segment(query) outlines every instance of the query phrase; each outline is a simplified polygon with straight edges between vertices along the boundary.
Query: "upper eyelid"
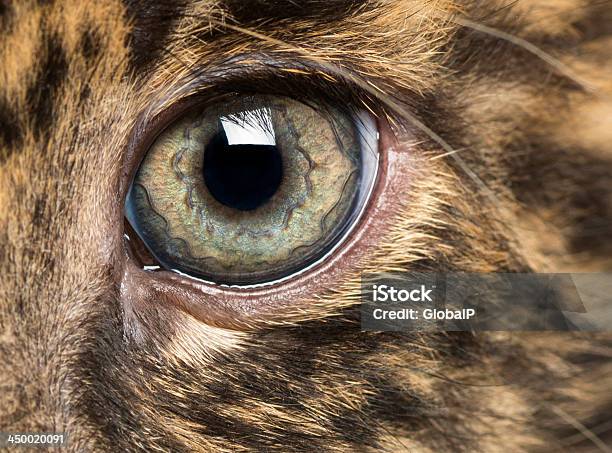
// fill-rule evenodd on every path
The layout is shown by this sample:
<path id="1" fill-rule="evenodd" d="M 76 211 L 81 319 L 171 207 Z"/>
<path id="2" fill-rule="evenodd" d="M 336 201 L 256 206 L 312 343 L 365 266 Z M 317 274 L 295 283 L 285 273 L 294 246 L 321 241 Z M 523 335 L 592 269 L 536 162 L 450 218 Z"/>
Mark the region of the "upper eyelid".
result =
<path id="1" fill-rule="evenodd" d="M 298 55 L 277 59 L 265 53 L 248 53 L 206 65 L 190 67 L 188 75 L 179 79 L 171 80 L 166 83 L 160 78 L 155 83 L 164 85 L 164 95 L 155 102 L 156 106 L 150 109 L 149 115 L 158 113 L 166 107 L 187 97 L 219 92 L 228 93 L 234 91 L 285 95 L 300 100 L 305 87 L 324 101 L 328 100 L 335 103 L 346 102 L 356 104 L 374 111 L 373 98 L 365 94 L 357 85 L 337 72 L 329 71 L 315 62 L 304 60 Z M 345 68 L 341 72 L 350 73 L 352 77 L 358 77 L 356 72 Z"/>

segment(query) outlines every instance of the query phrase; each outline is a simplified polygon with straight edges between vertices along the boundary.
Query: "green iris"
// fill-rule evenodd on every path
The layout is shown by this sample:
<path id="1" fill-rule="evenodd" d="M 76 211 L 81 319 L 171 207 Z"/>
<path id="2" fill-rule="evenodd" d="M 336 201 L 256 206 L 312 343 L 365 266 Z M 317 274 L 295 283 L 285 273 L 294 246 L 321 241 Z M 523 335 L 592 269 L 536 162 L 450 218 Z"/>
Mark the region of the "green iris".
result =
<path id="1" fill-rule="evenodd" d="M 271 96 L 245 96 L 189 113 L 168 127 L 157 139 L 146 155 L 134 179 L 126 205 L 127 219 L 148 248 L 164 267 L 215 282 L 240 285 L 267 282 L 294 274 L 324 256 L 340 239 L 355 221 L 369 194 L 376 171 L 376 127 L 333 109 L 318 109 L 288 98 Z"/>

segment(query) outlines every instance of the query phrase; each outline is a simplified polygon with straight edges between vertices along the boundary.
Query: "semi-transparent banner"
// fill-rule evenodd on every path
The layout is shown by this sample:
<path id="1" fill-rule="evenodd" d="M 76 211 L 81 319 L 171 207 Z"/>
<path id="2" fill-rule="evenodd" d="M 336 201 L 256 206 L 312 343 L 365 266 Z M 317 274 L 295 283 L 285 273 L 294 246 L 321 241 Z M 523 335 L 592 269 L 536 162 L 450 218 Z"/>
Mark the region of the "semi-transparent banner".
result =
<path id="1" fill-rule="evenodd" d="M 612 273 L 557 274 L 499 273 L 476 274 L 472 273 L 377 273 L 362 275 L 361 325 L 363 330 L 374 331 L 612 331 Z"/>

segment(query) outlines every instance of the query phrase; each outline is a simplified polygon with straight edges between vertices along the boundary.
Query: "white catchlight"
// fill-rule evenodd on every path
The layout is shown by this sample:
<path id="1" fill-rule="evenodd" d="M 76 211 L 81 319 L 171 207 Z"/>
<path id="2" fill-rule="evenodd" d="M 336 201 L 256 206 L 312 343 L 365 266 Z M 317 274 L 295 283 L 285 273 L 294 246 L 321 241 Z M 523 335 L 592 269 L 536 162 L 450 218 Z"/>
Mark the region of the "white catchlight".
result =
<path id="1" fill-rule="evenodd" d="M 244 112 L 237 115 L 225 116 L 220 119 L 228 141 L 228 145 L 267 145 L 276 146 L 270 108 L 263 108 Z"/>

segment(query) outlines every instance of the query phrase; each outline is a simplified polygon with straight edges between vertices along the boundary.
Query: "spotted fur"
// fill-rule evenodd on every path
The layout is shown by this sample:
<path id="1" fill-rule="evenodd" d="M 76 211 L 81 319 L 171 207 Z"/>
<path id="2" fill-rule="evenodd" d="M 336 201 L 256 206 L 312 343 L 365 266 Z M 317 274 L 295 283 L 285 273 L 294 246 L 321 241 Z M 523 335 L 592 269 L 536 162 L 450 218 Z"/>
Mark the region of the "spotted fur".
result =
<path id="1" fill-rule="evenodd" d="M 414 172 L 401 194 L 392 226 L 370 251 L 365 270 L 560 271 L 609 270 L 612 264 L 612 152 L 611 103 L 612 3 L 593 0 L 306 0 L 192 0 L 149 2 L 134 0 L 100 2 L 0 0 L 0 345 L 0 431 L 61 431 L 69 434 L 67 450 L 202 451 L 596 451 L 612 441 L 612 336 L 560 333 L 414 334 L 360 332 L 355 305 L 360 273 L 351 272 L 299 310 L 290 310 L 240 329 L 204 323 L 159 297 L 136 305 L 122 282 L 125 264 L 121 183 L 128 151 L 137 140 L 143 120 L 166 110 L 204 84 L 215 88 L 240 69 L 245 86 L 262 72 L 281 78 L 284 71 L 320 72 L 323 62 L 340 69 L 331 79 L 340 85 L 343 75 L 374 88 L 366 98 L 388 116 L 400 145 L 413 141 Z M 448 154 L 442 143 L 455 150 L 459 160 Z M 526 43 L 555 58 L 548 60 Z M 417 119 L 430 131 L 414 126 Z"/>

